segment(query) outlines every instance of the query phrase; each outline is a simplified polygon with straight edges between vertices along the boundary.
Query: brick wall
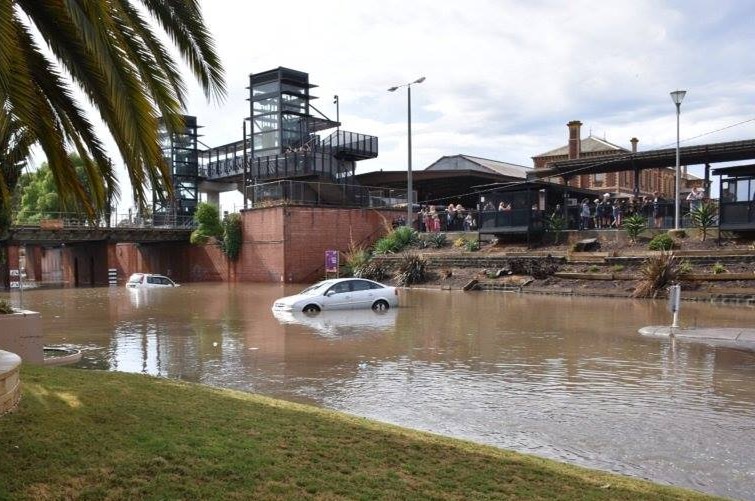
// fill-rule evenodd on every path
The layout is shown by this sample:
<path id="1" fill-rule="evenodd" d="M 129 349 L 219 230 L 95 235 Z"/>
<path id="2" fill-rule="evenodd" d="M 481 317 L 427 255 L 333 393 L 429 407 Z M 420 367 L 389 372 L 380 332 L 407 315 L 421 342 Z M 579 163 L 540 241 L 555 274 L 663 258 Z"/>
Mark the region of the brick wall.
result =
<path id="1" fill-rule="evenodd" d="M 398 213 L 390 211 L 380 211 L 365 209 L 343 209 L 308 207 L 294 207 L 286 209 L 285 234 L 285 265 L 286 271 L 285 282 L 308 282 L 324 277 L 324 255 L 326 250 L 335 249 L 343 252 L 348 250 L 352 242 L 358 245 L 369 245 L 385 234 L 385 221 L 390 222 Z"/>
<path id="2" fill-rule="evenodd" d="M 369 245 L 384 235 L 386 226 L 405 211 L 291 206 L 249 210 L 242 213 L 243 244 L 238 261 L 229 262 L 216 243 L 198 246 L 183 242 L 145 243 L 119 243 L 91 242 L 66 245 L 63 249 L 61 263 L 63 282 L 70 286 L 108 285 L 108 268 L 116 268 L 119 284 L 123 284 L 132 273 L 138 272 L 163 274 L 180 283 L 209 281 L 248 282 L 309 282 L 321 279 L 324 275 L 324 257 L 326 249 L 334 249 L 346 253 L 352 242 L 358 245 Z M 17 246 L 10 246 L 8 262 L 17 267 L 19 250 Z"/>
<path id="3" fill-rule="evenodd" d="M 191 280 L 190 267 L 190 244 L 181 242 L 165 242 L 161 243 L 141 244 L 137 243 L 125 243 L 109 244 L 107 248 L 107 265 L 103 272 L 107 273 L 107 268 L 116 268 L 119 284 L 123 284 L 131 274 L 139 272 L 163 274 L 178 282 L 187 282 Z M 104 283 L 108 282 L 105 274 Z"/>
<path id="4" fill-rule="evenodd" d="M 273 282 L 309 282 L 321 279 L 324 275 L 324 255 L 326 250 L 333 249 L 346 252 L 352 242 L 363 245 L 369 245 L 384 234 L 385 223 L 390 222 L 404 211 L 289 206 L 255 209 L 242 212 L 243 245 L 238 260 L 230 263 L 216 245 L 193 246 L 189 249 L 190 281 Z"/>

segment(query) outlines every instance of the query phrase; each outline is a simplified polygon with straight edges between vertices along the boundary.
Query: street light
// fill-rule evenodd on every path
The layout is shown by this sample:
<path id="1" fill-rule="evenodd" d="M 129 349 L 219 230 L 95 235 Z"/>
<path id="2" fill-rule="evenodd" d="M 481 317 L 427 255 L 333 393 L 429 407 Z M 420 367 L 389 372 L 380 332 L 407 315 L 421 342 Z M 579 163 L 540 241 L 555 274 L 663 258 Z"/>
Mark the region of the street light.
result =
<path id="1" fill-rule="evenodd" d="M 403 85 L 389 87 L 388 92 L 394 92 L 400 88 L 405 87 L 407 88 L 407 114 L 408 136 L 408 159 L 407 182 L 407 215 L 406 226 L 411 228 L 413 216 L 412 187 L 412 144 L 411 121 L 411 86 L 415 84 L 419 84 L 425 81 L 425 77 L 421 77 L 414 81 Z"/>
<path id="2" fill-rule="evenodd" d="M 672 100 L 676 106 L 677 116 L 677 130 L 676 153 L 675 176 L 675 208 L 674 229 L 679 230 L 680 198 L 680 151 L 679 147 L 680 114 L 680 106 L 687 92 L 683 90 L 678 90 L 670 93 Z"/>
<path id="3" fill-rule="evenodd" d="M 338 95 L 334 95 L 333 100 L 333 104 L 335 104 L 336 108 L 336 122 L 338 122 L 338 124 L 337 128 L 340 129 L 340 120 L 339 101 L 339 97 Z"/>

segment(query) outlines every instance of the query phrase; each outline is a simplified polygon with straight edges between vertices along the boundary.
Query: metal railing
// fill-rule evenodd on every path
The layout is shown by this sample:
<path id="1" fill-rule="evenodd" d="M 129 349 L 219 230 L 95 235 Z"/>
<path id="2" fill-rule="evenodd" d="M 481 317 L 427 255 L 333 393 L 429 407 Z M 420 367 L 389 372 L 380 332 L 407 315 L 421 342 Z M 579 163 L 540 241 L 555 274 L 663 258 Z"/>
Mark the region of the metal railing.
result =
<path id="1" fill-rule="evenodd" d="M 192 216 L 173 214 L 163 214 L 141 215 L 130 211 L 126 213 L 111 213 L 108 218 L 104 216 L 95 220 L 90 220 L 85 216 L 79 213 L 69 212 L 49 212 L 33 213 L 25 212 L 12 214 L 12 226 L 21 227 L 37 227 L 44 230 L 50 230 L 80 228 L 100 229 L 105 228 L 138 228 L 189 229 L 195 226 Z"/>
<path id="2" fill-rule="evenodd" d="M 406 207 L 407 199 L 405 189 L 395 189 L 335 183 L 282 180 L 265 183 L 254 184 L 247 187 L 247 195 L 253 208 L 290 204 L 297 205 L 332 206 L 346 206 L 370 208 L 391 208 Z"/>
<path id="3" fill-rule="evenodd" d="M 325 174 L 335 178 L 340 177 L 343 172 L 348 172 L 351 167 L 338 161 L 339 158 L 351 161 L 376 157 L 378 153 L 378 137 L 345 131 L 338 131 L 323 139 L 314 134 L 300 146 L 295 148 L 289 148 L 283 153 L 252 158 L 251 152 L 247 152 L 247 174 L 250 179 L 261 179 L 266 180 L 314 174 Z M 244 173 L 243 141 L 204 151 L 200 157 L 199 176 L 211 180 L 240 176 Z"/>

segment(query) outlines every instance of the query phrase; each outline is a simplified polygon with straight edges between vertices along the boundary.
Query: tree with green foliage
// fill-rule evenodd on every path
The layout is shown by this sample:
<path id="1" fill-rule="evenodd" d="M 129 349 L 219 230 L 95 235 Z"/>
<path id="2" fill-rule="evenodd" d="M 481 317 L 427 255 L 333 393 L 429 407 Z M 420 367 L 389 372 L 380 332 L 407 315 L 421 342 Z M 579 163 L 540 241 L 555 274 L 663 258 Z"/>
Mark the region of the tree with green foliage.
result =
<path id="1" fill-rule="evenodd" d="M 218 207 L 213 204 L 203 202 L 198 204 L 194 217 L 197 227 L 192 233 L 190 238 L 190 242 L 195 245 L 203 245 L 213 240 L 220 245 L 221 249 L 229 259 L 236 260 L 240 252 L 242 244 L 242 221 L 239 213 L 228 214 L 221 223 Z"/>
<path id="2" fill-rule="evenodd" d="M 29 173 L 21 174 L 16 191 L 18 196 L 14 207 L 16 213 L 15 222 L 19 224 L 34 223 L 46 218 L 77 217 L 86 218 L 86 212 L 80 203 L 74 200 L 73 205 L 65 205 L 65 200 L 59 196 L 52 171 L 48 163 L 44 162 L 37 170 Z M 83 160 L 76 154 L 71 153 L 68 158 L 75 167 L 77 176 L 83 180 L 85 176 Z"/>
<path id="3" fill-rule="evenodd" d="M 211 238 L 222 239 L 223 233 L 223 227 L 220 220 L 219 211 L 218 207 L 213 204 L 203 202 L 198 204 L 194 216 L 194 220 L 197 224 L 197 228 L 191 233 L 190 241 L 192 244 L 201 245 L 207 243 Z"/>
<path id="4" fill-rule="evenodd" d="M 172 195 L 169 170 L 158 143 L 158 118 L 162 117 L 169 131 L 181 130 L 186 98 L 186 87 L 170 49 L 174 47 L 186 62 L 208 98 L 221 99 L 225 94 L 223 71 L 211 37 L 204 24 L 198 0 L 0 0 L 0 108 L 16 122 L 19 130 L 42 148 L 49 164 L 59 197 L 65 202 L 76 200 L 91 218 L 108 205 L 110 196 L 118 196 L 117 179 L 93 124 L 73 95 L 74 86 L 81 90 L 107 127 L 120 152 L 133 189 L 133 196 L 139 207 L 147 204 L 149 186 L 163 186 Z M 7 207 L 12 184 L 4 177 L 0 182 L 0 207 Z M 83 161 L 84 179 L 79 177 L 67 151 L 71 146 Z M 8 153 L 7 149 L 0 147 L 0 156 Z"/>
<path id="5" fill-rule="evenodd" d="M 34 139 L 28 128 L 24 127 L 19 121 L 2 106 L 0 106 L 0 239 L 4 238 L 10 226 L 10 216 L 14 198 L 14 192 L 23 170 L 26 165 Z"/>

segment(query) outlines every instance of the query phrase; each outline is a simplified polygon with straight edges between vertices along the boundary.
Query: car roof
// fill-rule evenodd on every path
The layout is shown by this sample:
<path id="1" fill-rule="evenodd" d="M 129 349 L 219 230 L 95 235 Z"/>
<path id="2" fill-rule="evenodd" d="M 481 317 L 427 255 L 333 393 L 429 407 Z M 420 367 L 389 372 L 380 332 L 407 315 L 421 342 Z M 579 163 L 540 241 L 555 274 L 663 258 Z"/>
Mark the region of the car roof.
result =
<path id="1" fill-rule="evenodd" d="M 377 283 L 379 283 L 372 280 L 364 278 L 358 277 L 347 277 L 343 278 L 327 279 L 317 283 L 322 284 L 328 283 L 333 284 L 347 281 L 362 280 Z"/>
<path id="2" fill-rule="evenodd" d="M 316 287 L 318 288 L 326 286 L 331 286 L 340 283 L 352 281 L 365 281 L 379 285 L 382 287 L 390 287 L 386 285 L 376 281 L 364 278 L 356 277 L 348 277 L 344 278 L 327 279 L 313 284 L 308 287 Z"/>

